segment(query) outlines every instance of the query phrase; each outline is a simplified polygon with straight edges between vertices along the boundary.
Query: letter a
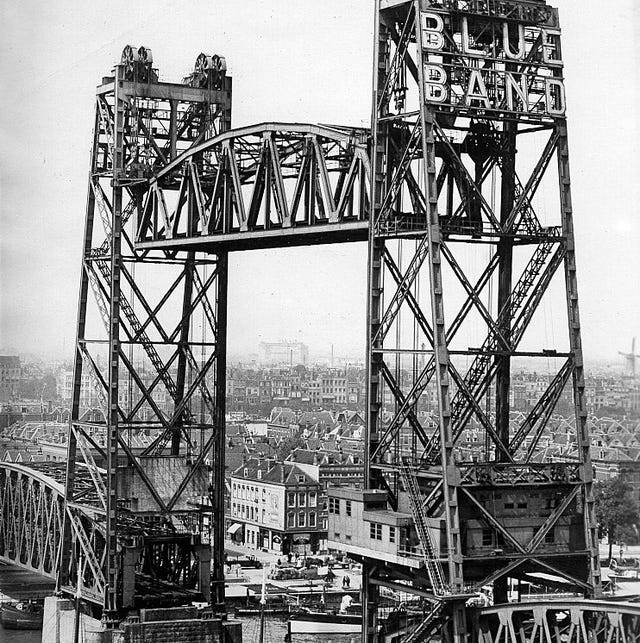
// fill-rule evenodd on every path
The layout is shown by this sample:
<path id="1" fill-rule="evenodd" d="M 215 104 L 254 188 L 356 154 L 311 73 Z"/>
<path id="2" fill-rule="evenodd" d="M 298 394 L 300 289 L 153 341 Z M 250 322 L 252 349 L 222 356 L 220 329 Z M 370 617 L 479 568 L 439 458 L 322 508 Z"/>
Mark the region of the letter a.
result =
<path id="1" fill-rule="evenodd" d="M 471 73 L 465 96 L 467 106 L 471 106 L 471 101 L 476 100 L 481 101 L 484 105 L 485 108 L 489 108 L 490 105 L 485 84 L 481 74 L 480 70 L 474 69 Z"/>

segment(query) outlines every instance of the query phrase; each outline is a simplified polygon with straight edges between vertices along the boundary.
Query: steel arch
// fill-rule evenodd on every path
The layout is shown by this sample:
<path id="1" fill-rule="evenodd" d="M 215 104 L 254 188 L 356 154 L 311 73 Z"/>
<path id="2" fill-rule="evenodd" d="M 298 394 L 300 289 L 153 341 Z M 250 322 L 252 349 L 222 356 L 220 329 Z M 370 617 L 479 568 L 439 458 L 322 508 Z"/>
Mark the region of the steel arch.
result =
<path id="1" fill-rule="evenodd" d="M 564 601 L 540 600 L 541 601 L 501 605 L 470 611 L 472 639 L 474 643 L 635 643 L 640 639 L 640 605 L 631 603 L 588 600 L 568 600 Z"/>
<path id="2" fill-rule="evenodd" d="M 370 164 L 367 146 L 368 130 L 344 127 L 303 124 L 261 123 L 224 132 L 190 148 L 160 169 L 151 177 L 139 217 L 136 239 L 137 248 L 211 250 L 214 246 L 229 249 L 281 246 L 286 238 L 287 245 L 304 245 L 318 242 L 318 235 L 322 235 L 322 242 L 365 240 L 368 232 Z"/>
<path id="3" fill-rule="evenodd" d="M 36 469 L 14 463 L 2 462 L 0 466 L 0 560 L 56 580 L 61 557 L 65 506 L 64 486 L 48 475 Z M 73 528 L 76 551 L 72 564 L 72 577 L 76 586 L 59 588 L 73 594 L 78 584 L 78 565 L 82 566 L 80 589 L 83 598 L 101 604 L 104 581 L 99 558 L 104 550 L 104 529 L 98 515 L 91 515 L 87 508 L 67 507 L 67 513 Z"/>

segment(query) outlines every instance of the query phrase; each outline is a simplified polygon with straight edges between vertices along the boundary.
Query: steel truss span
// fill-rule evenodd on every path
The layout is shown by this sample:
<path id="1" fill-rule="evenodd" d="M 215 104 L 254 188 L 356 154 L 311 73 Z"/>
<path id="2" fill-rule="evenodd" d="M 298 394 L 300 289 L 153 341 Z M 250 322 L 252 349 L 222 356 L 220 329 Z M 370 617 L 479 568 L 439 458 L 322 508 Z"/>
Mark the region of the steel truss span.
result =
<path id="1" fill-rule="evenodd" d="M 80 589 L 83 599 L 98 605 L 102 604 L 105 586 L 101 566 L 104 561 L 105 551 L 104 532 L 90 507 L 75 507 L 67 505 L 65 512 L 64 469 L 42 462 L 35 468 L 5 462 L 0 464 L 0 559 L 12 564 L 56 580 L 62 554 L 63 530 L 65 519 L 72 532 L 72 547 L 74 552 L 71 572 L 76 580 L 74 585 L 61 588 L 71 594 Z M 78 483 L 88 489 L 91 483 L 84 479 Z M 78 568 L 81 582 L 78 586 Z"/>
<path id="2" fill-rule="evenodd" d="M 234 250 L 364 240 L 368 237 L 369 191 L 370 172 L 366 130 L 299 124 L 264 123 L 223 133 L 188 150 L 154 175 L 141 210 L 135 245 L 141 249 L 152 248 L 214 251 L 218 249 Z"/>
<path id="3" fill-rule="evenodd" d="M 616 641 L 631 643 L 640 640 L 640 606 L 625 603 L 590 601 L 551 601 L 535 602 L 489 608 L 473 611 L 470 616 L 472 636 L 473 640 L 479 643 L 533 643 L 537 641 L 547 643 L 579 643 L 589 641 L 606 643 Z"/>

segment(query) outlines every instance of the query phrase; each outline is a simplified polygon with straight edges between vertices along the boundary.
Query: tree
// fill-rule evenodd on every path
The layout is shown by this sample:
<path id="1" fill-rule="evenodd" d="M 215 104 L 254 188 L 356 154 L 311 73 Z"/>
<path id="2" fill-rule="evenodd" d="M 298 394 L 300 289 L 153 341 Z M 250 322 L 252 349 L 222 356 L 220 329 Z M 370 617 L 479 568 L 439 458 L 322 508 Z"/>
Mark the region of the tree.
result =
<path id="1" fill-rule="evenodd" d="M 594 486 L 595 507 L 599 526 L 600 533 L 608 535 L 609 545 L 609 561 L 612 557 L 613 542 L 623 533 L 633 528 L 633 525 L 639 520 L 640 509 L 632 494 L 633 488 L 617 476 L 608 480 L 596 482 Z"/>

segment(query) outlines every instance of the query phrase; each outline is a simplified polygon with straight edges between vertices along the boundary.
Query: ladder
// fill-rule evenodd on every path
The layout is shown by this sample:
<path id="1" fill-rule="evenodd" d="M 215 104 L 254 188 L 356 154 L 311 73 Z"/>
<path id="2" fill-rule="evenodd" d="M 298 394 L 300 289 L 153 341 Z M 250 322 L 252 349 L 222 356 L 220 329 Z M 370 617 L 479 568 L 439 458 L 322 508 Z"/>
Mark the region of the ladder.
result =
<path id="1" fill-rule="evenodd" d="M 441 597 L 449 593 L 444 578 L 443 569 L 430 537 L 429 529 L 426 523 L 423 508 L 423 499 L 418 486 L 416 478 L 405 459 L 402 460 L 401 474 L 405 487 L 409 493 L 412 514 L 417 533 L 422 547 L 425 566 L 435 595 Z"/>

